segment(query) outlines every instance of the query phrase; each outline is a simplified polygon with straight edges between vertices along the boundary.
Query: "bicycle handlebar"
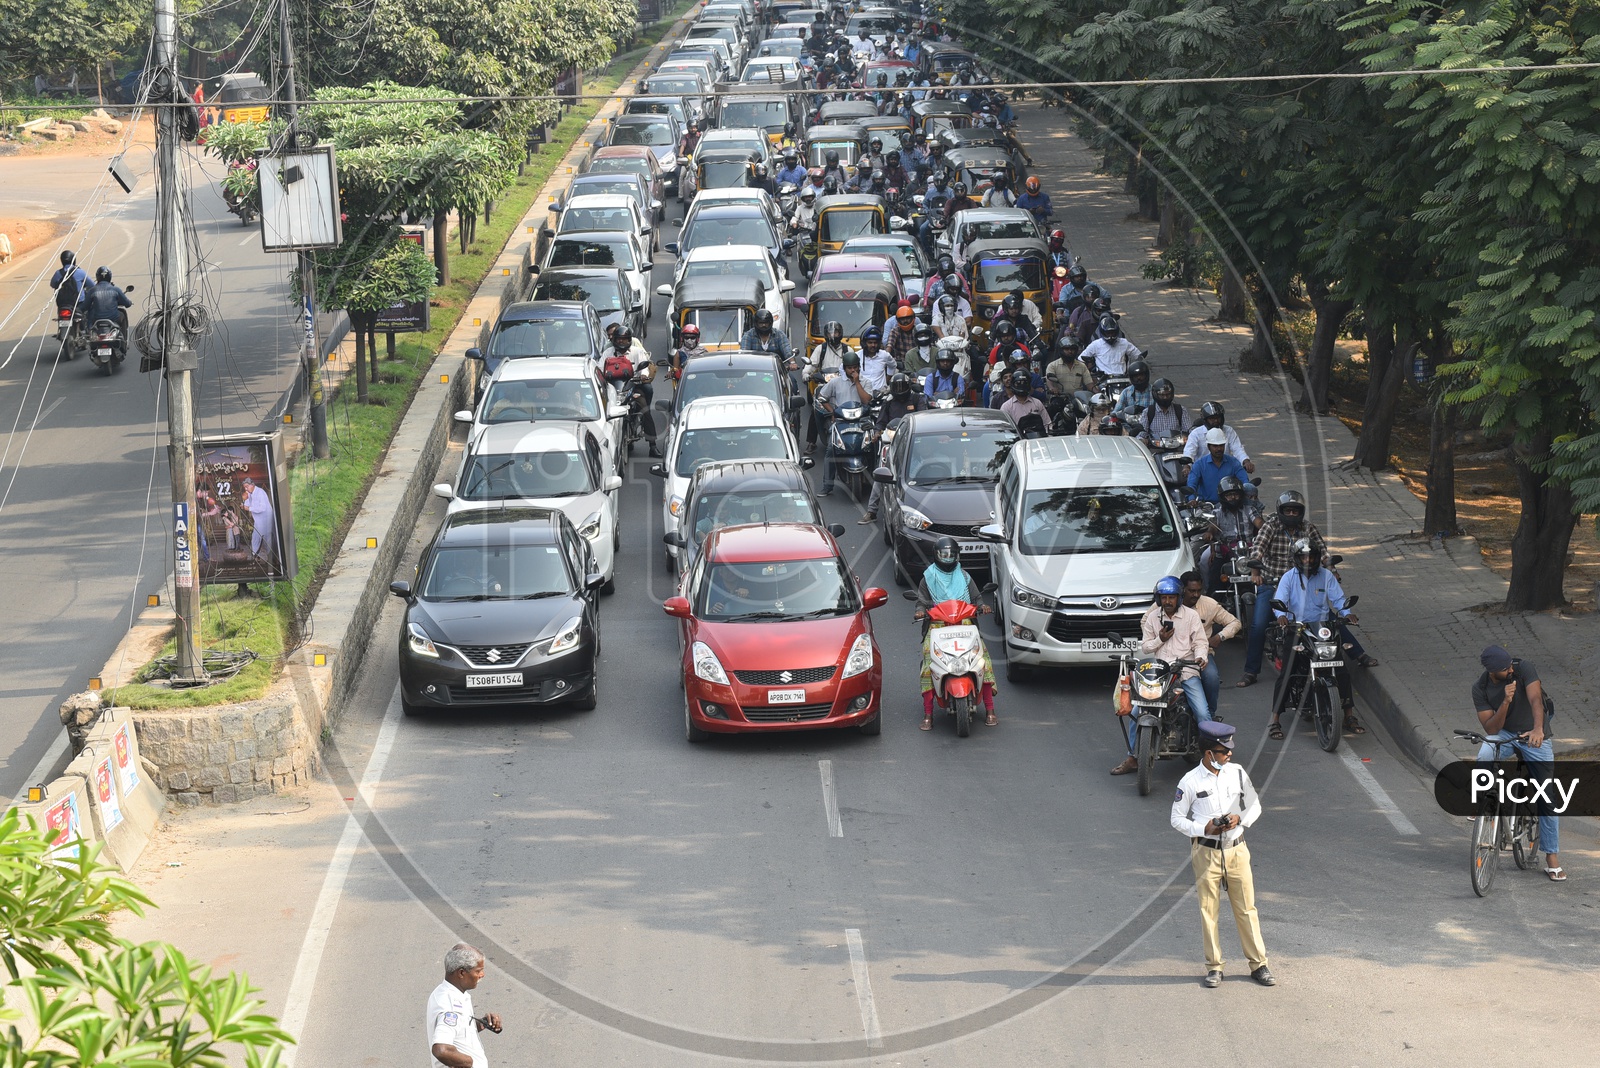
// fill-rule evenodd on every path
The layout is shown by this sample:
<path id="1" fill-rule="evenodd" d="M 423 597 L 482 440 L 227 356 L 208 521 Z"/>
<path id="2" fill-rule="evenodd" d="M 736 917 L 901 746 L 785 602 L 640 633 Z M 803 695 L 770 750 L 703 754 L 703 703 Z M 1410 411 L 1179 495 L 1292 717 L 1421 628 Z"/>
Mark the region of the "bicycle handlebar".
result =
<path id="1" fill-rule="evenodd" d="M 1506 739 L 1491 739 L 1477 732 L 1462 730 L 1453 730 L 1454 735 L 1467 739 L 1479 744 L 1487 744 L 1502 745 L 1517 741 L 1525 741 L 1528 737 L 1528 732 L 1521 733 L 1512 738 Z"/>

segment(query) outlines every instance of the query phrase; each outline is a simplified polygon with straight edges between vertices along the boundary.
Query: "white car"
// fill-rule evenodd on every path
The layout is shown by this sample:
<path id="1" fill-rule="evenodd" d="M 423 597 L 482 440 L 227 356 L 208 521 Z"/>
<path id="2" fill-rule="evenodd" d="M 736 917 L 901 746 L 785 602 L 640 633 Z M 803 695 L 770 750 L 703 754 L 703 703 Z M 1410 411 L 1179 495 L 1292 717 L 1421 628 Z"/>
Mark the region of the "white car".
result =
<path id="1" fill-rule="evenodd" d="M 1112 436 L 1056 437 L 1016 442 L 1001 469 L 995 496 L 995 521 L 975 532 L 988 547 L 1006 647 L 1008 679 L 1022 679 L 1030 665 L 1105 667 L 1109 653 L 1120 649 L 1107 638 L 1113 632 L 1137 649 L 1142 616 L 1152 606 L 1154 585 L 1162 576 L 1182 574 L 1193 566 L 1185 529 L 1151 453 L 1135 438 Z"/>
<path id="2" fill-rule="evenodd" d="M 759 281 L 763 289 L 765 308 L 773 313 L 775 326 L 787 332 L 790 305 L 788 296 L 797 286 L 784 275 L 767 247 L 752 245 L 721 245 L 693 249 L 675 263 L 673 282 L 657 287 L 656 293 L 668 297 L 666 316 L 668 324 L 676 324 L 677 318 L 674 296 L 678 282 L 686 277 L 715 277 L 720 276 L 753 277 Z"/>
<path id="3" fill-rule="evenodd" d="M 503 361 L 485 385 L 476 411 L 457 411 L 453 419 L 469 426 L 468 449 L 490 428 L 515 424 L 527 429 L 546 422 L 577 422 L 602 441 L 609 469 L 620 472 L 626 461 L 621 446 L 626 408 L 618 404 L 615 393 L 601 375 L 599 365 L 587 358 L 554 357 Z"/>
<path id="4" fill-rule="evenodd" d="M 570 266 L 600 266 L 621 268 L 634 292 L 644 295 L 646 303 L 644 313 L 648 319 L 651 312 L 650 279 L 653 268 L 653 256 L 637 234 L 624 230 L 594 231 L 561 232 L 551 239 L 539 268 Z"/>
<path id="5" fill-rule="evenodd" d="M 947 231 L 935 242 L 942 250 L 952 251 L 958 265 L 962 264 L 964 247 L 975 240 L 1024 240 L 1044 237 L 1033 216 L 1024 209 L 995 207 L 991 208 L 971 208 L 958 212 Z"/>
<path id="6" fill-rule="evenodd" d="M 659 246 L 659 236 L 655 231 L 651 219 L 641 212 L 637 200 L 627 194 L 582 194 L 569 198 L 564 205 L 549 236 L 557 236 L 573 232 L 594 231 L 624 231 L 636 235 L 643 246 L 654 252 Z"/>
<path id="7" fill-rule="evenodd" d="M 742 71 L 740 81 L 744 84 L 777 83 L 800 80 L 801 72 L 797 58 L 776 56 L 753 57 Z"/>
<path id="8" fill-rule="evenodd" d="M 786 233 L 788 222 L 777 202 L 767 190 L 751 187 L 728 187 L 698 190 L 688 210 L 691 214 L 702 206 L 745 203 L 761 205 L 781 234 Z M 689 221 L 690 215 L 686 212 L 685 223 Z"/>
<path id="9" fill-rule="evenodd" d="M 651 474 L 664 479 L 663 507 L 663 534 L 679 533 L 686 489 L 691 475 L 700 464 L 713 461 L 779 459 L 801 463 L 800 450 L 784 416 L 775 402 L 761 397 L 737 396 L 729 398 L 702 398 L 687 404 L 669 433 L 664 462 L 652 465 Z M 669 544 L 666 550 L 666 564 L 669 575 L 677 572 L 676 555 L 680 550 Z"/>
<path id="10" fill-rule="evenodd" d="M 528 427 L 525 423 L 490 427 L 466 451 L 455 484 L 439 483 L 432 491 L 449 502 L 448 513 L 499 507 L 502 503 L 553 508 L 564 512 L 588 544 L 605 583 L 601 592 L 610 593 L 615 590 L 615 552 L 619 543 L 618 498 L 623 479 L 605 462 L 601 444 L 586 427 L 569 421 Z"/>

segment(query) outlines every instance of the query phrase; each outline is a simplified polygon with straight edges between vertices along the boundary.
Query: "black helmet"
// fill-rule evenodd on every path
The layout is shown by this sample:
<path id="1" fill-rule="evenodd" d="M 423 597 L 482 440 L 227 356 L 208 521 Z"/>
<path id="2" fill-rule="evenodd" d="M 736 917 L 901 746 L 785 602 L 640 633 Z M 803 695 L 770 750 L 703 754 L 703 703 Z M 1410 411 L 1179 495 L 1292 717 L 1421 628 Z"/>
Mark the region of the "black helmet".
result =
<path id="1" fill-rule="evenodd" d="M 1147 363 L 1141 359 L 1128 366 L 1127 373 L 1130 380 L 1142 390 L 1148 382 L 1150 374 L 1150 369 Z"/>
<path id="2" fill-rule="evenodd" d="M 853 350 L 845 352 L 841 360 L 841 366 L 846 369 L 854 368 L 859 369 L 861 365 L 861 358 L 859 354 Z"/>
<path id="3" fill-rule="evenodd" d="M 829 171 L 824 179 L 823 188 L 824 195 L 833 195 L 838 193 L 838 178 L 835 172 Z"/>
<path id="4" fill-rule="evenodd" d="M 869 142 L 869 147 L 876 149 L 881 149 L 884 143 L 881 137 L 873 136 Z M 886 78 L 886 75 L 879 75 L 880 79 Z M 881 80 L 879 84 L 884 84 Z"/>
<path id="5" fill-rule="evenodd" d="M 927 324 L 920 324 L 915 328 L 914 335 L 915 342 L 920 346 L 933 344 L 935 340 L 935 334 L 933 328 Z"/>
<path id="6" fill-rule="evenodd" d="M 891 395 L 902 399 L 910 395 L 911 388 L 911 378 L 903 372 L 898 372 L 890 377 L 889 386 Z"/>
<path id="7" fill-rule="evenodd" d="M 1231 493 L 1237 493 L 1242 497 L 1244 490 L 1243 483 L 1235 476 L 1229 475 L 1220 479 L 1218 485 L 1219 498 L 1225 498 Z"/>
<path id="8" fill-rule="evenodd" d="M 110 283 L 112 280 L 112 272 L 110 268 L 106 266 L 97 267 L 95 278 L 98 283 Z"/>
<path id="9" fill-rule="evenodd" d="M 935 550 L 935 562 L 939 569 L 947 573 L 953 572 L 959 563 L 959 548 L 955 539 L 949 536 L 941 536 L 936 543 Z"/>
<path id="10" fill-rule="evenodd" d="M 991 180 L 993 187 L 1003 189 L 1009 184 L 1009 177 L 1005 171 L 998 171 L 992 176 Z"/>
<path id="11" fill-rule="evenodd" d="M 885 157 L 886 163 L 896 165 L 900 163 L 900 154 L 898 150 L 894 150 L 887 153 Z"/>
<path id="12" fill-rule="evenodd" d="M 879 190 L 883 189 L 887 181 L 885 172 L 880 169 L 875 169 L 871 172 L 870 181 L 874 190 Z"/>
<path id="13" fill-rule="evenodd" d="M 786 146 L 783 151 L 783 157 L 786 162 L 793 163 L 798 157 L 798 153 L 796 148 L 792 146 Z"/>
<path id="14" fill-rule="evenodd" d="M 958 197 L 966 196 L 968 192 L 968 188 L 965 182 L 958 181 L 954 183 L 953 190 L 954 194 Z"/>
<path id="15" fill-rule="evenodd" d="M 1011 291 L 1001 300 L 1001 307 L 1010 313 L 1015 313 L 1019 311 L 1021 306 L 1021 298 L 1016 291 Z"/>
<path id="16" fill-rule="evenodd" d="M 942 253 L 937 262 L 937 273 L 942 277 L 957 270 L 952 256 L 948 253 Z"/>
<path id="17" fill-rule="evenodd" d="M 773 327 L 774 319 L 773 313 L 769 309 L 763 308 L 758 310 L 755 316 L 755 325 L 758 331 L 765 331 L 769 330 Z"/>
<path id="18" fill-rule="evenodd" d="M 1107 415 L 1101 419 L 1099 426 L 1101 435 L 1122 436 L 1124 431 L 1121 421 L 1115 415 Z"/>
<path id="19" fill-rule="evenodd" d="M 1286 527 L 1298 528 L 1306 515 L 1306 504 L 1304 496 L 1297 491 L 1289 490 L 1281 494 L 1277 502 L 1277 513 Z"/>
<path id="20" fill-rule="evenodd" d="M 1214 418 L 1218 420 L 1219 424 L 1225 420 L 1225 414 L 1223 405 L 1219 402 L 1209 401 L 1201 406 L 1201 412 L 1203 419 L 1208 421 Z"/>
<path id="21" fill-rule="evenodd" d="M 75 262 L 75 253 L 69 250 L 63 250 L 60 254 L 60 261 L 63 267 L 67 267 L 72 266 Z"/>
<path id="22" fill-rule="evenodd" d="M 1169 379 L 1162 378 L 1155 381 L 1152 387 L 1152 395 L 1159 405 L 1162 401 L 1163 395 L 1169 404 L 1175 396 L 1175 387 Z"/>
<path id="23" fill-rule="evenodd" d="M 957 357 L 954 349 L 941 346 L 937 351 L 935 357 L 935 364 L 949 363 L 953 366 L 956 361 Z"/>
<path id="24" fill-rule="evenodd" d="M 876 77 L 876 86 L 880 88 L 888 87 L 888 77 L 886 72 L 880 72 Z M 875 143 L 881 146 L 881 140 L 876 140 Z"/>
<path id="25" fill-rule="evenodd" d="M 998 343 L 1002 344 L 1015 340 L 1017 332 L 1015 324 L 1008 320 L 1003 319 L 993 324 L 991 332 Z"/>
<path id="26" fill-rule="evenodd" d="M 844 334 L 844 329 L 841 322 L 834 320 L 826 321 L 823 327 L 822 335 L 826 342 L 837 343 L 843 340 Z"/>
<path id="27" fill-rule="evenodd" d="M 825 154 L 825 163 L 827 168 L 832 169 L 839 165 L 840 159 L 838 151 L 833 149 L 828 149 Z"/>
<path id="28" fill-rule="evenodd" d="M 631 331 L 624 325 L 618 325 L 616 330 L 610 335 L 613 344 L 619 351 L 631 347 L 632 339 Z"/>
<path id="29" fill-rule="evenodd" d="M 1116 319 L 1108 314 L 1100 318 L 1098 326 L 1100 335 L 1107 340 L 1115 340 L 1121 336 L 1120 328 Z"/>
<path id="30" fill-rule="evenodd" d="M 1097 283 L 1089 282 L 1083 286 L 1084 298 L 1091 303 L 1106 297 L 1105 290 Z M 1106 307 L 1109 309 L 1109 302 Z"/>
<path id="31" fill-rule="evenodd" d="M 1075 286 L 1084 289 L 1087 278 L 1087 273 L 1085 268 L 1079 264 L 1074 263 L 1069 269 L 1068 274 L 1069 281 Z"/>
<path id="32" fill-rule="evenodd" d="M 943 191 L 949 182 L 949 176 L 946 171 L 940 170 L 934 174 L 934 183 L 937 190 Z"/>
<path id="33" fill-rule="evenodd" d="M 1018 393 L 1025 395 L 1031 393 L 1033 384 L 1031 372 L 1020 368 L 1010 375 L 1009 386 Z M 1014 349 L 1014 354 L 1019 351 Z"/>

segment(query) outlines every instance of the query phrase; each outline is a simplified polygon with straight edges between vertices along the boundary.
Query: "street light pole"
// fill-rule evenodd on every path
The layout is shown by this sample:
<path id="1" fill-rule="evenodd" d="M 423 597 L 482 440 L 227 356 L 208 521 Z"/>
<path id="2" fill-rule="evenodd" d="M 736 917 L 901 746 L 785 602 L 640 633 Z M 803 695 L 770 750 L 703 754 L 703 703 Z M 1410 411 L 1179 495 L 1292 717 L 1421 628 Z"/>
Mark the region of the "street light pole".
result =
<path id="1" fill-rule="evenodd" d="M 325 399 L 320 372 L 320 352 L 315 330 L 314 305 L 314 266 L 310 252 L 300 251 L 297 260 L 305 320 L 303 359 L 303 367 L 306 378 L 313 452 L 316 458 L 327 458 L 330 454 L 327 432 Z M 284 89 L 287 132 L 286 149 L 291 152 L 300 148 L 294 54 L 287 0 L 279 3 L 279 24 L 281 61 L 284 72 Z"/>

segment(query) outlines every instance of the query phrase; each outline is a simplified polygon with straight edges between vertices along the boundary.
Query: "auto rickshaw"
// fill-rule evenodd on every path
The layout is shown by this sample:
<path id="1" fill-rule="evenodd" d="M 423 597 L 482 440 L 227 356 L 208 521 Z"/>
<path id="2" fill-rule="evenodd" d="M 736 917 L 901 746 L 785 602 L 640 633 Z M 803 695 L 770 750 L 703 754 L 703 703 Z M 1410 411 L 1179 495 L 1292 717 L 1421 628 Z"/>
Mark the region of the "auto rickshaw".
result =
<path id="1" fill-rule="evenodd" d="M 882 327 L 894 315 L 899 297 L 892 283 L 874 280 L 851 279 L 839 282 L 820 282 L 812 288 L 808 296 L 791 298 L 793 306 L 806 312 L 806 355 L 825 340 L 822 335 L 823 325 L 830 321 L 838 321 L 844 326 L 844 341 L 859 348 L 861 334 L 869 327 Z"/>
<path id="2" fill-rule="evenodd" d="M 978 67 L 978 59 L 972 52 L 954 43 L 929 41 L 922 44 L 917 64 L 919 69 L 935 84 L 951 84 L 962 66 Z"/>
<path id="3" fill-rule="evenodd" d="M 944 128 L 964 128 L 972 125 L 972 112 L 970 107 L 961 101 L 928 98 L 912 104 L 913 119 L 917 125 L 917 129 L 931 138 Z"/>
<path id="4" fill-rule="evenodd" d="M 838 151 L 840 163 L 850 168 L 865 150 L 867 142 L 866 132 L 860 125 L 847 125 L 817 125 L 808 128 L 804 136 L 806 166 L 824 167 L 826 155 L 829 150 Z"/>
<path id="5" fill-rule="evenodd" d="M 738 188 L 749 186 L 752 173 L 752 160 L 750 151 L 743 148 L 713 148 L 703 148 L 696 152 L 693 159 L 694 175 L 693 189 L 697 192 L 703 189 Z"/>
<path id="6" fill-rule="evenodd" d="M 818 125 L 854 125 L 865 119 L 878 117 L 878 107 L 870 101 L 852 100 L 840 100 L 823 102 L 815 112 L 815 120 Z"/>
<path id="7" fill-rule="evenodd" d="M 954 172 L 952 181 L 964 181 L 975 198 L 991 187 L 995 174 L 1004 173 L 1010 181 L 1012 193 L 1020 195 L 1023 175 L 1018 169 L 1009 151 L 1003 148 L 973 145 L 950 150 L 945 153 L 946 166 Z"/>
<path id="8" fill-rule="evenodd" d="M 685 277 L 677 282 L 671 302 L 671 334 L 673 347 L 680 345 L 682 328 L 691 322 L 700 327 L 702 346 L 713 351 L 738 351 L 744 334 L 754 326 L 756 312 L 766 305 L 761 282 L 747 275 Z"/>
<path id="9" fill-rule="evenodd" d="M 209 105 L 219 109 L 223 122 L 266 122 L 270 115 L 270 107 L 266 102 L 272 98 L 271 90 L 259 76 L 251 73 L 224 74 L 220 79 L 215 95 L 208 101 Z"/>
<path id="10" fill-rule="evenodd" d="M 877 194 L 845 194 L 819 197 L 816 202 L 816 238 L 819 256 L 840 252 L 845 241 L 852 237 L 889 233 L 889 218 L 885 200 Z"/>
<path id="11" fill-rule="evenodd" d="M 1055 330 L 1054 309 L 1049 298 L 1050 279 L 1048 246 L 1043 239 L 1020 240 L 1008 239 L 972 242 L 966 249 L 965 279 L 970 289 L 974 323 L 988 328 L 1000 303 L 1006 295 L 1018 289 L 1038 306 L 1041 316 L 1041 336 L 1047 341 L 1053 338 Z"/>

